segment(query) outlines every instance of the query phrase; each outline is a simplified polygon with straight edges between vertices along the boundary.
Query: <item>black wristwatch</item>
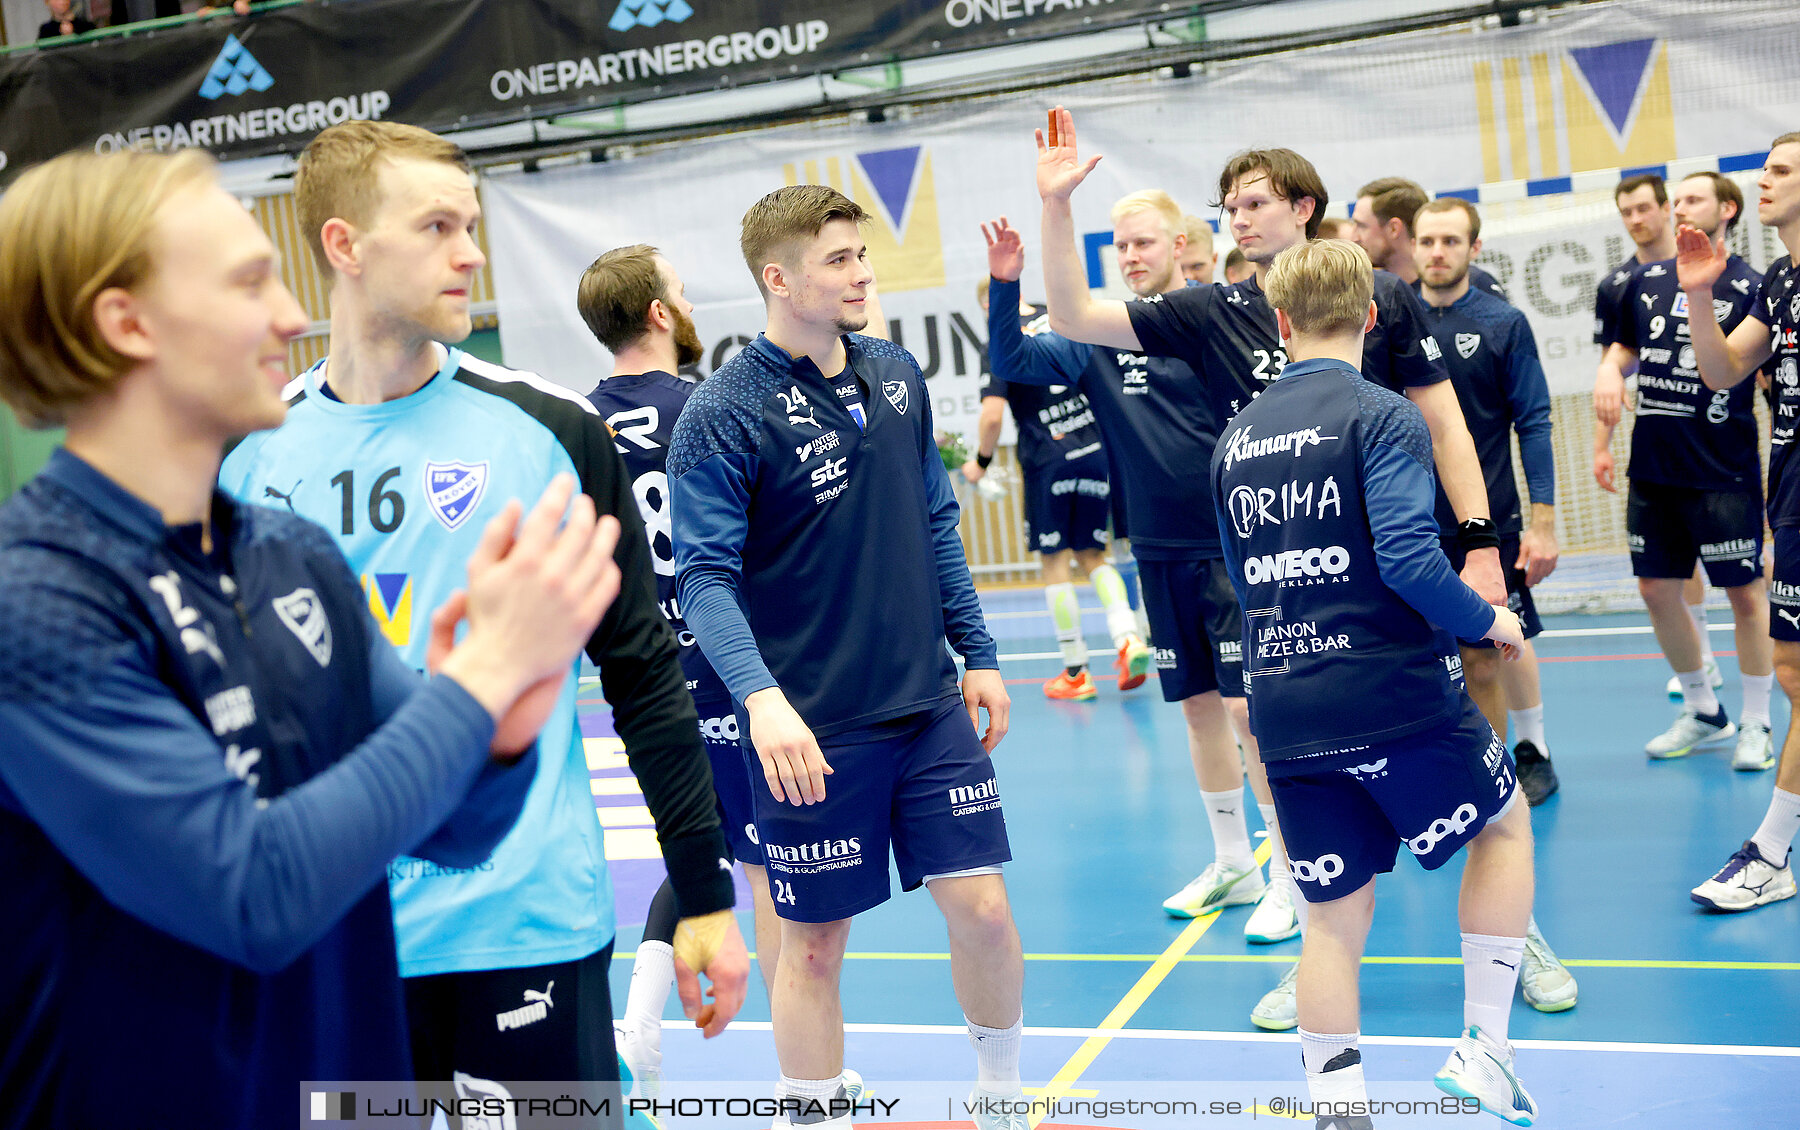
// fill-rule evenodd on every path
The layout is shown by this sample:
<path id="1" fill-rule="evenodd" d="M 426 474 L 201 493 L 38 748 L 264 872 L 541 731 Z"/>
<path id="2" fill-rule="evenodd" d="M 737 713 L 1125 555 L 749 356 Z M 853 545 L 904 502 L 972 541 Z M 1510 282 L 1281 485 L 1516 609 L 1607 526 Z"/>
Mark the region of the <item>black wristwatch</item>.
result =
<path id="1" fill-rule="evenodd" d="M 1488 548 L 1499 548 L 1500 542 L 1496 524 L 1489 518 L 1473 518 L 1458 524 L 1457 539 L 1460 546 L 1465 553 Z"/>

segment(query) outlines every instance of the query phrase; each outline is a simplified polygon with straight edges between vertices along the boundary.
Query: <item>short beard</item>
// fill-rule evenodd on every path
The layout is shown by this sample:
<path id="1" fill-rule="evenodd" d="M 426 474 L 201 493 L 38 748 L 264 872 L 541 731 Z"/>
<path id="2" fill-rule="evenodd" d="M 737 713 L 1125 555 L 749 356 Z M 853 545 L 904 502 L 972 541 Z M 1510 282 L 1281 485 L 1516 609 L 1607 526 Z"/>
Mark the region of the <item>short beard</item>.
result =
<path id="1" fill-rule="evenodd" d="M 834 320 L 834 326 L 839 333 L 860 333 L 868 327 L 870 319 L 866 313 L 856 315 L 842 314 Z"/>
<path id="2" fill-rule="evenodd" d="M 705 354 L 704 346 L 700 340 L 694 323 L 690 316 L 671 307 L 675 317 L 674 342 L 676 353 L 677 369 L 683 369 L 698 364 Z"/>

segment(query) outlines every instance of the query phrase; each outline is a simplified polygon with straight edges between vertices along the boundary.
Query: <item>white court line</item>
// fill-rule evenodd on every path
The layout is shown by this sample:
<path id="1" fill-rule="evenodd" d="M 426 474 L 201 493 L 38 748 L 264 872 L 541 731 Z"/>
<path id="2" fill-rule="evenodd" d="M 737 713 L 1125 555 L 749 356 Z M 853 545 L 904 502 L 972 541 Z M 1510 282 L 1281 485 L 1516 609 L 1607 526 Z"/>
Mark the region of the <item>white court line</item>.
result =
<path id="1" fill-rule="evenodd" d="M 1719 1045 L 1629 1042 L 1540 1040 L 1514 1039 L 1513 1045 L 1535 1050 L 1704 1055 L 1762 1056 L 1800 1059 L 1800 1047 L 1748 1045 Z M 1291 1034 L 1135 1029 L 1113 1029 L 1025 1026 L 1025 1035 L 1081 1038 L 1102 1035 L 1115 1039 L 1165 1040 L 1193 1042 L 1251 1042 L 1297 1044 L 1299 1036 Z M 874 1023 L 845 1023 L 845 1032 L 881 1034 L 968 1036 L 966 1026 Z M 1375 1036 L 1364 1034 L 1358 1038 L 1365 1044 L 1387 1046 L 1450 1047 L 1457 1041 L 1454 1037 Z M 773 1031 L 770 1021 L 733 1021 L 732 1028 L 750 1031 Z"/>

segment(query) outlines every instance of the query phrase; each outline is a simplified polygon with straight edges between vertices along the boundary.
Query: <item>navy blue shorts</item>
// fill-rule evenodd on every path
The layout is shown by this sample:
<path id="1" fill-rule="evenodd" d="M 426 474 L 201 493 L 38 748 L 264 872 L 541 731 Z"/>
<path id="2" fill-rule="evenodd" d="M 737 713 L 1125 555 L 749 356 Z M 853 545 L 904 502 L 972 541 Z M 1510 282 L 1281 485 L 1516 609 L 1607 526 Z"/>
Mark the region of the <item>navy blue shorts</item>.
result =
<path id="1" fill-rule="evenodd" d="M 1800 642 L 1800 528 L 1780 527 L 1773 531 L 1773 568 L 1769 592 L 1770 606 L 1770 634 L 1773 639 L 1788 642 Z"/>
<path id="2" fill-rule="evenodd" d="M 904 890 L 914 890 L 929 876 L 1003 864 L 1011 859 L 994 766 L 979 740 L 960 699 L 948 699 L 927 711 L 821 740 L 821 751 L 835 772 L 826 778 L 826 800 L 815 805 L 794 805 L 775 799 L 765 784 L 758 759 L 747 741 L 743 746 L 757 776 L 754 800 L 757 826 L 777 915 L 797 922 L 829 922 L 848 918 L 885 902 L 891 895 L 887 862 L 890 844 Z"/>
<path id="3" fill-rule="evenodd" d="M 1722 588 L 1740 587 L 1762 576 L 1764 513 L 1761 491 L 1731 493 L 1632 481 L 1629 485 L 1626 520 L 1633 575 L 1645 579 L 1685 579 L 1693 574 L 1697 558 L 1712 585 Z"/>
<path id="4" fill-rule="evenodd" d="M 696 698 L 700 733 L 711 765 L 717 808 L 723 833 L 736 860 L 755 866 L 763 865 L 763 856 L 755 838 L 752 789 L 763 786 L 760 771 L 754 781 L 748 774 L 740 738 L 748 724 L 736 713 L 730 698 L 720 699 Z"/>
<path id="5" fill-rule="evenodd" d="M 1066 550 L 1097 550 L 1106 547 L 1111 488 L 1106 477 L 1107 461 L 1099 451 L 1075 460 L 1063 460 L 1028 473 L 1025 478 L 1024 505 L 1028 546 L 1040 554 L 1051 554 Z"/>
<path id="6" fill-rule="evenodd" d="M 1139 557 L 1139 577 L 1145 611 L 1148 617 L 1161 689 L 1165 701 L 1176 702 L 1216 689 L 1225 697 L 1243 697 L 1241 651 L 1242 615 L 1222 559 L 1149 560 Z"/>
<path id="7" fill-rule="evenodd" d="M 1512 756 L 1465 693 L 1462 715 L 1455 725 L 1370 748 L 1357 765 L 1291 776 L 1269 775 L 1282 835 L 1299 889 L 1308 902 L 1328 902 L 1355 892 L 1377 875 L 1392 870 L 1402 843 L 1428 871 L 1438 869 L 1512 802 L 1517 791 Z"/>
<path id="8" fill-rule="evenodd" d="M 1507 598 L 1507 607 L 1518 616 L 1522 625 L 1524 638 L 1528 640 L 1540 635 L 1543 626 L 1526 580 L 1526 573 L 1516 566 L 1520 550 L 1520 534 L 1511 534 L 1503 537 L 1499 549 Z M 1440 543 L 1454 571 L 1460 574 L 1466 562 L 1466 553 L 1454 537 L 1440 538 Z M 1492 640 L 1483 639 L 1478 641 L 1458 640 L 1462 646 L 1473 648 L 1493 648 L 1497 646 Z"/>

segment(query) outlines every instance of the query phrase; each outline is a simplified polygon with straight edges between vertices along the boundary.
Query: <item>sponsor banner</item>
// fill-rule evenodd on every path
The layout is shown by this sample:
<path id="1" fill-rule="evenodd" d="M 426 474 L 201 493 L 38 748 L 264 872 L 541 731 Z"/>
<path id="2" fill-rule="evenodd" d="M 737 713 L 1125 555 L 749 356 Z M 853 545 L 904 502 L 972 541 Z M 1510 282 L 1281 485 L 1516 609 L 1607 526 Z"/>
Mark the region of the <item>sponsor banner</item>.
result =
<path id="1" fill-rule="evenodd" d="M 244 20 L 220 18 L 48 50 L 0 55 L 0 184 L 29 165 L 73 148 L 204 148 L 222 156 L 252 156 L 295 150 L 327 124 L 349 118 L 392 118 L 444 131 L 937 54 L 1099 29 L 1146 19 L 1181 19 L 1186 7 L 1155 0 L 870 0 L 855 5 L 819 0 L 367 0 L 353 5 L 291 5 Z"/>
<path id="2" fill-rule="evenodd" d="M 1042 298 L 1033 131 L 1053 101 L 1075 110 L 1084 151 L 1106 155 L 1073 199 L 1077 231 L 1091 286 L 1125 297 L 1110 246 L 1109 205 L 1126 192 L 1162 186 L 1190 213 L 1211 217 L 1219 170 L 1231 153 L 1251 143 L 1294 147 L 1317 164 L 1339 215 L 1360 185 L 1382 175 L 1407 174 L 1435 193 L 1507 176 L 1571 175 L 1628 164 L 1672 163 L 1756 150 L 1800 119 L 1800 24 L 1772 19 L 1783 5 L 1748 0 L 1740 4 L 1707 4 L 1704 35 L 1678 12 L 1648 1 L 1603 5 L 1537 25 L 1472 37 L 1460 32 L 1403 37 L 1228 64 L 1184 80 L 1100 83 L 1033 96 L 918 109 L 907 121 L 796 126 L 681 143 L 617 161 L 492 178 L 483 186 L 507 361 L 586 392 L 611 365 L 574 310 L 575 281 L 592 258 L 612 247 L 644 241 L 659 246 L 682 276 L 707 353 L 698 370 L 709 373 L 762 328 L 764 309 L 738 250 L 739 219 L 754 200 L 786 183 L 813 182 L 836 185 L 872 213 L 865 233 L 887 315 L 928 376 L 935 426 L 974 435 L 985 359 L 985 322 L 974 293 L 987 268 L 980 223 L 1007 215 L 1026 239 L 1025 298 Z M 1600 351 L 1591 343 L 1594 286 L 1631 248 L 1611 202 L 1610 177 L 1591 192 L 1483 205 L 1483 262 L 1501 278 L 1534 326 L 1554 394 L 1589 390 Z M 1751 215 L 1734 241 L 1754 266 L 1766 266 L 1776 246 Z M 1535 118 L 1511 113 L 1516 84 L 1544 72 L 1546 99 L 1524 99 Z M 1321 113 L 1320 106 L 1383 106 L 1382 114 Z"/>

